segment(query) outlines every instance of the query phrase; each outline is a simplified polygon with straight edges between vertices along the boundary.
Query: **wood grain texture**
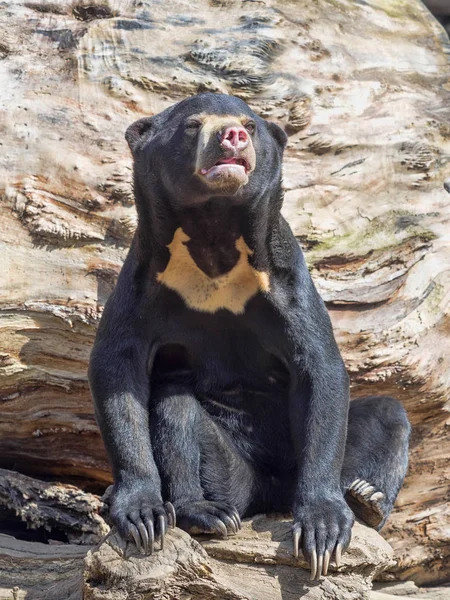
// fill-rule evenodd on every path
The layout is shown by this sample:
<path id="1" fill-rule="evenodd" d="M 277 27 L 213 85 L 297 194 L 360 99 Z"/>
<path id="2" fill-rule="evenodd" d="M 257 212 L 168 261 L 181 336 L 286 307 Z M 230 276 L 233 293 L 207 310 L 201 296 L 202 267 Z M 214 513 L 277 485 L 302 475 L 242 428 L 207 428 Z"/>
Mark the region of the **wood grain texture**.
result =
<path id="1" fill-rule="evenodd" d="M 2 465 L 29 473 L 57 474 L 60 478 L 79 477 L 105 485 L 111 477 L 95 421 L 87 384 L 86 367 L 102 307 L 113 286 L 134 231 L 135 214 L 130 183 L 132 163 L 122 134 L 134 119 L 157 112 L 191 94 L 206 90 L 233 93 L 247 101 L 260 115 L 280 123 L 290 135 L 284 168 L 286 195 L 284 212 L 307 255 L 314 279 L 331 312 L 336 334 L 352 379 L 352 395 L 390 394 L 402 399 L 414 426 L 410 471 L 396 511 L 385 530 L 399 558 L 397 575 L 424 583 L 448 579 L 450 560 L 449 456 L 450 202 L 442 183 L 450 177 L 450 99 L 448 45 L 443 31 L 418 0 L 342 0 L 235 2 L 231 0 L 90 2 L 19 0 L 1 7 L 0 24 L 5 33 L 0 45 L 0 187 L 1 258 L 0 309 L 0 458 Z"/>
<path id="2" fill-rule="evenodd" d="M 194 539 L 178 528 L 168 531 L 164 552 L 157 549 L 153 556 L 147 557 L 131 552 L 114 532 L 98 547 L 66 545 L 52 546 L 35 542 L 25 542 L 0 534 L 0 600 L 82 600 L 187 600 L 191 598 L 206 600 L 291 600 L 367 600 L 373 577 L 392 562 L 392 549 L 377 533 L 359 524 L 355 526 L 352 544 L 339 570 L 333 569 L 327 578 L 311 582 L 305 562 L 293 558 L 289 548 L 291 523 L 283 518 L 273 519 L 261 516 L 243 523 L 243 530 L 236 536 L 227 540 L 209 540 L 205 537 Z"/>
<path id="3" fill-rule="evenodd" d="M 193 538 L 180 529 L 169 530 L 163 552 L 157 541 L 154 554 L 148 558 L 137 552 L 135 546 L 125 544 L 102 518 L 103 502 L 98 496 L 86 493 L 74 486 L 57 483 L 47 483 L 9 471 L 0 470 L 0 513 L 5 508 L 15 511 L 15 521 L 22 521 L 33 531 L 44 527 L 49 533 L 49 544 L 26 540 L 0 534 L 0 599 L 19 600 L 26 598 L 52 600 L 136 600 L 140 598 L 167 600 L 195 597 L 204 599 L 283 600 L 330 598 L 348 600 L 366 598 L 374 576 L 393 564 L 391 547 L 374 531 L 358 523 L 353 528 L 351 545 L 338 570 L 332 562 L 328 577 L 318 582 L 310 582 L 308 565 L 302 557 L 295 559 L 292 554 L 291 520 L 281 515 L 266 516 L 258 515 L 245 521 L 239 533 L 226 539 L 203 536 Z M 65 533 L 67 543 L 53 539 L 56 532 Z"/>
<path id="4" fill-rule="evenodd" d="M 368 595 L 373 577 L 392 562 L 392 549 L 378 534 L 359 524 L 354 527 L 352 544 L 343 564 L 338 571 L 334 568 L 328 577 L 316 582 L 310 582 L 306 562 L 293 558 L 291 550 L 291 520 L 259 516 L 243 522 L 243 528 L 239 534 L 226 540 L 201 538 L 195 540 L 178 528 L 169 532 L 164 551 L 147 558 L 134 554 L 123 560 L 124 546 L 114 534 L 96 550 L 89 553 L 86 560 L 84 600 L 105 600 L 130 599 L 139 595 L 157 600 L 192 598 L 232 600 L 296 600 L 300 598 L 307 600 L 364 600 Z"/>
<path id="5" fill-rule="evenodd" d="M 0 534 L 0 600 L 74 600 L 81 600 L 82 578 L 85 557 L 90 547 L 81 545 L 50 545 L 37 542 L 26 542 L 7 535 Z"/>

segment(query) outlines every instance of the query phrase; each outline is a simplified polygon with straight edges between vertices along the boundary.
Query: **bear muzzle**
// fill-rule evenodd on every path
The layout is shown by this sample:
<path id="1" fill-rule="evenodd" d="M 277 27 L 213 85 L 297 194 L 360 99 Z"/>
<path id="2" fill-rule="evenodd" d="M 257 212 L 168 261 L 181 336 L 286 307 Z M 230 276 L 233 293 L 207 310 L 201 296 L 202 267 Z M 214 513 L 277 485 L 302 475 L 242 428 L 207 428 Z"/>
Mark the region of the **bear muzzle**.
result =
<path id="1" fill-rule="evenodd" d="M 219 184 L 223 181 L 224 182 L 228 179 L 234 180 L 242 186 L 248 183 L 248 174 L 251 169 L 248 161 L 240 157 L 233 157 L 231 158 L 227 158 L 219 159 L 216 164 L 208 169 L 206 168 L 201 169 L 201 174 L 207 182 L 218 182 Z"/>
<path id="2" fill-rule="evenodd" d="M 251 137 L 247 130 L 239 123 L 222 123 L 215 121 L 216 127 L 203 127 L 199 140 L 199 145 L 197 156 L 196 174 L 208 187 L 223 193 L 232 195 L 249 182 L 249 174 L 254 170 L 256 162 L 256 156 Z"/>

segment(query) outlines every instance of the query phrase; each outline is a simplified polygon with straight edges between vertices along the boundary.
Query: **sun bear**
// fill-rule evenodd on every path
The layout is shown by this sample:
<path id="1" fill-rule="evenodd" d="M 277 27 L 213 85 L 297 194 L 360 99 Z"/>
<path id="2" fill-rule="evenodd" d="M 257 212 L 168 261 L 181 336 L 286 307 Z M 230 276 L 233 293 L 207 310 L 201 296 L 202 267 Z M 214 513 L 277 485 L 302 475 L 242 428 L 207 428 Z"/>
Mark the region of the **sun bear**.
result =
<path id="1" fill-rule="evenodd" d="M 401 404 L 389 397 L 369 397 L 349 402 L 349 382 L 325 306 L 311 279 L 299 245 L 283 216 L 282 159 L 288 137 L 280 127 L 257 116 L 244 101 L 232 96 L 206 93 L 191 97 L 154 116 L 136 121 L 125 133 L 134 160 L 134 187 L 139 224 L 116 286 L 105 307 L 90 360 L 89 377 L 99 425 L 113 470 L 114 482 L 110 499 L 110 516 L 123 538 L 150 554 L 158 538 L 163 545 L 166 528 L 176 524 L 190 533 L 233 534 L 240 528 L 242 518 L 261 512 L 293 512 L 293 555 L 301 550 L 310 563 L 312 579 L 328 574 L 330 560 L 338 561 L 349 543 L 354 516 L 379 529 L 388 517 L 406 472 L 410 425 Z"/>

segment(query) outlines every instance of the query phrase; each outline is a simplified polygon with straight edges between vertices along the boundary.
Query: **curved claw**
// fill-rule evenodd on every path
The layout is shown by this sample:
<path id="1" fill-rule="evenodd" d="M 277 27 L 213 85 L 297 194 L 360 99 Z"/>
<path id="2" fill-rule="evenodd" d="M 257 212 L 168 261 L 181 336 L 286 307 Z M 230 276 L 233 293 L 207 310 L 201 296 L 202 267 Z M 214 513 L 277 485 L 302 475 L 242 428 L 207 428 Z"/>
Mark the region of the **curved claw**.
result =
<path id="1" fill-rule="evenodd" d="M 241 529 L 242 525 L 241 519 L 239 514 L 237 510 L 235 509 L 234 508 L 233 513 L 234 515 L 238 525 L 238 529 Z"/>
<path id="2" fill-rule="evenodd" d="M 311 554 L 311 571 L 310 580 L 314 580 L 316 578 L 317 566 L 317 554 L 316 550 L 313 550 Z"/>
<path id="3" fill-rule="evenodd" d="M 237 526 L 235 521 L 234 518 L 231 517 L 227 515 L 226 514 L 223 518 L 225 521 L 226 526 L 228 524 L 231 529 L 232 533 L 235 534 L 237 533 Z M 227 530 L 228 532 L 228 527 Z"/>
<path id="4" fill-rule="evenodd" d="M 149 552 L 149 538 L 147 530 L 144 524 L 145 523 L 140 522 L 137 528 L 140 534 L 143 545 L 144 551 L 147 555 Z"/>
<path id="5" fill-rule="evenodd" d="M 217 527 L 225 539 L 227 539 L 228 535 L 227 529 L 224 523 L 218 518 L 217 521 Z"/>
<path id="6" fill-rule="evenodd" d="M 370 497 L 370 501 L 375 502 L 376 502 L 384 498 L 384 494 L 381 492 L 374 492 Z"/>
<path id="7" fill-rule="evenodd" d="M 161 550 L 165 549 L 164 548 L 165 536 L 166 531 L 165 522 L 165 517 L 161 514 L 158 518 L 158 527 L 160 531 L 161 546 Z"/>
<path id="8" fill-rule="evenodd" d="M 241 528 L 242 530 L 242 523 L 241 518 L 237 510 L 235 508 L 233 511 L 233 516 L 236 523 L 237 528 L 238 532 Z"/>
<path id="9" fill-rule="evenodd" d="M 322 574 L 323 564 L 323 554 L 318 555 L 318 559 L 316 575 L 315 579 L 318 580 L 319 580 Z"/>
<path id="10" fill-rule="evenodd" d="M 360 493 L 362 496 L 367 498 L 369 496 L 373 493 L 375 489 L 374 486 L 370 486 L 366 488 L 361 492 Z"/>
<path id="11" fill-rule="evenodd" d="M 294 533 L 294 539 L 293 543 L 294 547 L 294 553 L 293 553 L 295 558 L 298 558 L 299 554 L 299 547 L 301 534 L 301 530 L 296 530 Z"/>
<path id="12" fill-rule="evenodd" d="M 151 521 L 146 522 L 148 534 L 149 542 L 149 554 L 153 554 L 154 550 L 154 538 L 155 540 L 153 522 Z"/>
<path id="13" fill-rule="evenodd" d="M 355 492 L 360 493 L 361 490 L 365 488 L 368 484 L 365 480 L 362 480 L 353 488 Z"/>
<path id="14" fill-rule="evenodd" d="M 233 517 L 234 522 L 236 526 L 236 534 L 241 528 L 240 519 L 239 521 L 235 514 Z"/>
<path id="15" fill-rule="evenodd" d="M 367 491 L 369 489 L 375 489 L 368 483 L 366 483 L 358 489 L 358 493 L 361 495 L 364 495 Z"/>
<path id="16" fill-rule="evenodd" d="M 335 558 L 336 565 L 339 569 L 341 563 L 342 551 L 342 546 L 340 543 L 336 545 Z"/>
<path id="17" fill-rule="evenodd" d="M 326 550 L 325 552 L 324 559 L 323 570 L 323 574 L 325 577 L 328 573 L 329 564 L 330 560 L 330 554 L 329 550 Z"/>
<path id="18" fill-rule="evenodd" d="M 166 502 L 164 506 L 168 517 L 169 526 L 172 528 L 176 528 L 176 513 L 174 507 L 171 502 Z"/>
<path id="19" fill-rule="evenodd" d="M 130 532 L 133 539 L 136 547 L 139 552 L 141 551 L 141 543 L 139 533 L 135 525 L 131 523 L 130 528 Z"/>

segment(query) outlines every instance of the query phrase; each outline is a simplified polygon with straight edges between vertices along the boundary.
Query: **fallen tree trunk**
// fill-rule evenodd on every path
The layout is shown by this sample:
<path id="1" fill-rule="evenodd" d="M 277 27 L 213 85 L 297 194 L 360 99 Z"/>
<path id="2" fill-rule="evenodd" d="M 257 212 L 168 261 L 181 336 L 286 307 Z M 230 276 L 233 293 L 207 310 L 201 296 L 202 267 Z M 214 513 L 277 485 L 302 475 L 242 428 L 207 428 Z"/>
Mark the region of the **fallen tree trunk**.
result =
<path id="1" fill-rule="evenodd" d="M 291 521 L 260 516 L 243 523 L 242 531 L 228 540 L 200 538 L 200 543 L 179 529 L 171 530 L 166 537 L 165 549 L 148 558 L 131 552 L 114 533 L 96 549 L 74 545 L 51 546 L 34 542 L 25 542 L 0 534 L 0 600 L 21 600 L 28 597 L 38 600 L 131 600 L 138 598 L 148 600 L 178 600 L 196 597 L 205 600 L 296 600 L 363 600 L 368 598 L 373 577 L 392 563 L 392 549 L 376 532 L 358 524 L 354 528 L 352 544 L 339 570 L 332 569 L 329 575 L 318 582 L 310 582 L 306 562 L 292 558 Z"/>
<path id="2" fill-rule="evenodd" d="M 126 550 L 121 540 L 114 535 L 95 551 L 89 553 L 86 560 L 84 600 L 130 600 L 140 594 L 142 598 L 158 600 L 198 597 L 204 600 L 220 599 L 229 600 L 294 600 L 301 598 L 308 600 L 363 600 L 369 597 L 373 577 L 392 563 L 392 550 L 376 532 L 358 524 L 354 526 L 352 543 L 341 568 L 333 571 L 319 582 L 310 582 L 308 564 L 292 557 L 292 520 L 260 516 L 244 521 L 241 533 L 226 540 L 199 538 L 200 544 L 183 531 L 176 529 L 169 535 L 163 552 L 147 558 L 135 555 L 124 561 L 123 554 Z"/>
<path id="3" fill-rule="evenodd" d="M 131 161 L 122 135 L 127 125 L 144 114 L 152 114 L 193 93 L 206 90 L 233 93 L 250 103 L 258 113 L 281 124 L 290 135 L 284 168 L 286 195 L 284 212 L 307 255 L 312 274 L 330 310 L 339 343 L 351 375 L 353 395 L 390 394 L 402 399 L 414 426 L 410 473 L 386 532 L 400 559 L 396 574 L 422 583 L 449 579 L 450 550 L 448 400 L 450 357 L 448 350 L 450 293 L 449 198 L 442 185 L 450 175 L 450 109 L 448 43 L 441 28 L 418 0 L 351 1 L 347 0 L 247 3 L 210 0 L 170 2 L 170 8 L 156 3 L 38 1 L 18 1 L 3 7 L 0 18 L 5 34 L 0 46 L 2 124 L 0 230 L 2 261 L 0 293 L 0 459 L 2 466 L 105 486 L 112 479 L 95 421 L 86 376 L 88 357 L 102 308 L 116 278 L 134 230 L 134 210 L 130 185 Z"/>
<path id="4" fill-rule="evenodd" d="M 198 536 L 196 541 L 180 529 L 169 530 L 163 553 L 158 546 L 153 556 L 145 557 L 139 554 L 134 546 L 126 545 L 108 526 L 101 515 L 104 505 L 97 495 L 87 494 L 74 486 L 39 481 L 10 471 L 0 470 L 0 516 L 5 508 L 14 513 L 13 521 L 26 524 L 36 540 L 42 529 L 48 532 L 47 544 L 0 534 L 0 597 L 18 600 L 28 597 L 39 600 L 122 600 L 140 598 L 172 600 L 193 596 L 205 599 L 219 598 L 228 600 L 306 598 L 360 599 L 366 597 L 372 586 L 373 577 L 392 565 L 392 549 L 376 532 L 360 524 L 355 524 L 350 548 L 339 569 L 331 564 L 329 576 L 318 582 L 310 582 L 308 564 L 301 558 L 296 560 L 292 554 L 291 518 L 260 515 L 245 521 L 239 534 L 225 539 Z M 55 540 L 55 534 L 66 541 Z M 25 537 L 19 530 L 17 536 Z"/>
<path id="5" fill-rule="evenodd" d="M 90 547 L 77 545 L 52 545 L 36 542 L 29 542 L 18 540 L 11 536 L 0 534 L 0 600 L 74 600 L 82 600 L 82 593 L 84 560 Z"/>

